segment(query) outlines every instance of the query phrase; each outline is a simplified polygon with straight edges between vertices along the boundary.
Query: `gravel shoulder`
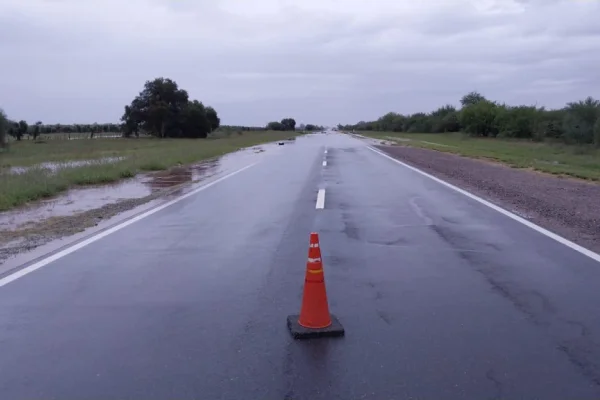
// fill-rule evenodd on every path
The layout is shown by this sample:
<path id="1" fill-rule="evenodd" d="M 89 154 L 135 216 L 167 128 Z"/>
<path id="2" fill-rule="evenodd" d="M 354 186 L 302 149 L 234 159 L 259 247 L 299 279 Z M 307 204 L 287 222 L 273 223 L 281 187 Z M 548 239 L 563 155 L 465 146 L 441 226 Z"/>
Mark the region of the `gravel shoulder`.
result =
<path id="1" fill-rule="evenodd" d="M 533 171 L 513 168 L 500 164 L 462 157 L 453 154 L 406 146 L 381 146 L 375 146 L 389 155 L 489 200 L 533 222 L 570 240 L 596 252 L 600 252 L 600 185 L 569 178 L 563 178 Z"/>

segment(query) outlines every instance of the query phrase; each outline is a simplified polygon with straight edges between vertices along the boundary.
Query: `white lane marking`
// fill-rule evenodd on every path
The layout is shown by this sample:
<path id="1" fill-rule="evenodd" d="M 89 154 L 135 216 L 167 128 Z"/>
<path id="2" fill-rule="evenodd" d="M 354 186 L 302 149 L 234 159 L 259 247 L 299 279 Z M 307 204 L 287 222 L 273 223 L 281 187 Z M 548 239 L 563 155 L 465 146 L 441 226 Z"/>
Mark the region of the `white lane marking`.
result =
<path id="1" fill-rule="evenodd" d="M 316 209 L 324 209 L 325 201 L 325 189 L 319 189 L 316 204 Z"/>
<path id="2" fill-rule="evenodd" d="M 157 207 L 102 232 L 74 245 L 56 253 L 33 264 L 17 271 L 12 274 L 0 279 L 0 288 L 20 278 L 45 266 L 95 242 L 120 230 L 162 210 L 219 183 L 252 167 L 257 164 L 251 164 L 218 179 Z"/>
<path id="3" fill-rule="evenodd" d="M 431 179 L 478 202 L 514 220 L 550 238 L 586 256 L 600 263 L 600 255 L 589 250 L 527 220 L 494 204 L 475 195 L 416 168 L 394 158 L 380 151 L 369 146 L 367 146 L 368 149 L 405 167 Z"/>
<path id="4" fill-rule="evenodd" d="M 327 160 L 323 161 L 322 166 L 325 167 L 327 166 L 327 161 L 325 161 Z"/>
<path id="5" fill-rule="evenodd" d="M 328 152 L 328 151 L 326 148 L 324 152 L 326 155 Z"/>

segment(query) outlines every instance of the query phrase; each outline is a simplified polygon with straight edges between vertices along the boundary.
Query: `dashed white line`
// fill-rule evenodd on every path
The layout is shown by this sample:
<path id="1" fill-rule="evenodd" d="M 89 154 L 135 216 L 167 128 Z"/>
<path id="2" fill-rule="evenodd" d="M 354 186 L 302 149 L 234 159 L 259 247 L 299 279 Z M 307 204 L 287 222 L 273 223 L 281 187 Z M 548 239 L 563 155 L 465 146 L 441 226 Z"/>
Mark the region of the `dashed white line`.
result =
<path id="1" fill-rule="evenodd" d="M 326 148 L 324 152 L 326 155 L 328 152 L 328 151 Z"/>
<path id="2" fill-rule="evenodd" d="M 480 203 L 516 221 L 552 239 L 588 257 L 600 263 L 600 255 L 589 250 L 529 221 L 490 202 L 440 179 L 394 158 L 378 150 L 371 147 L 366 147 L 370 150 L 403 166 L 435 181 Z"/>
<path id="3" fill-rule="evenodd" d="M 0 279 L 0 288 L 20 278 L 45 266 L 95 242 L 143 219 L 200 192 L 250 168 L 257 164 L 251 164 L 218 179 L 177 198 L 126 221 L 89 238 L 26 267 L 17 271 L 12 274 Z"/>
<path id="4" fill-rule="evenodd" d="M 324 209 L 325 201 L 325 189 L 319 189 L 317 197 L 316 205 L 316 209 Z"/>
<path id="5" fill-rule="evenodd" d="M 327 161 L 325 161 L 327 160 L 323 161 L 322 166 L 325 167 L 327 166 Z"/>

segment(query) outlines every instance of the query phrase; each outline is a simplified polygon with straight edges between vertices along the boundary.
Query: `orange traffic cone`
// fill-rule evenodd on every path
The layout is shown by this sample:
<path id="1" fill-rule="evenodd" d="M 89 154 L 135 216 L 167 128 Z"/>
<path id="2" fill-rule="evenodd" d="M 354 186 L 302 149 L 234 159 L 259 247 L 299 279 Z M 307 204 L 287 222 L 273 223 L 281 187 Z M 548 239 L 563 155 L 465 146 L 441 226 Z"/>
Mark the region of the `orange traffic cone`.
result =
<path id="1" fill-rule="evenodd" d="M 292 315 L 287 318 L 288 327 L 295 338 L 305 338 L 331 336 L 344 336 L 344 329 L 335 316 L 330 314 L 328 304 L 324 278 L 323 266 L 320 249 L 318 233 L 311 233 L 310 240 L 303 297 L 300 315 Z"/>

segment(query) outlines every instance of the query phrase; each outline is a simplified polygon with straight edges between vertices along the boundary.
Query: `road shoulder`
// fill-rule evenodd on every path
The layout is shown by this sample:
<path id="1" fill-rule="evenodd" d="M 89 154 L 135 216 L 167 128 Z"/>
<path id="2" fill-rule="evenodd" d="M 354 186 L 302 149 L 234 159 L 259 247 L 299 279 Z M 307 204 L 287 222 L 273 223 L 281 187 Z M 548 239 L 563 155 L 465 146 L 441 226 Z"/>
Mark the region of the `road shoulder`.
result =
<path id="1" fill-rule="evenodd" d="M 532 222 L 569 239 L 578 244 L 597 252 L 600 251 L 600 204 L 597 200 L 600 196 L 600 185 L 567 178 L 562 178 L 527 170 L 517 169 L 502 165 L 463 157 L 453 154 L 405 146 L 380 146 L 374 146 L 389 155 L 491 201 L 508 210 Z"/>

